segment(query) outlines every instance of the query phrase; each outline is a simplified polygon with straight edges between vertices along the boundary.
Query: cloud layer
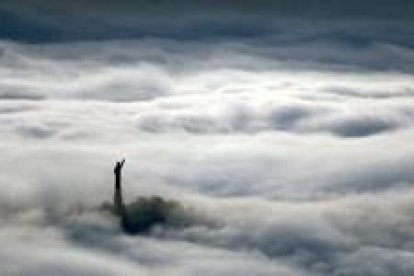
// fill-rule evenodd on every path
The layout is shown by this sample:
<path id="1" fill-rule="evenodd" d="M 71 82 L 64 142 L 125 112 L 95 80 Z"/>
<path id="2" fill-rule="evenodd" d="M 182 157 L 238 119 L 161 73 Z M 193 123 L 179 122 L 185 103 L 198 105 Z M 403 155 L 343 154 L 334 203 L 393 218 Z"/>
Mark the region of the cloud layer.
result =
<path id="1" fill-rule="evenodd" d="M 2 191 L 0 198 L 0 274 L 15 275 L 148 275 L 228 275 L 236 273 L 250 275 L 411 275 L 414 270 L 413 170 L 414 152 L 411 142 L 414 130 L 414 106 L 413 49 L 402 37 L 387 35 L 381 40 L 369 39 L 363 43 L 325 33 L 320 28 L 311 40 L 309 31 L 291 36 L 270 36 L 252 39 L 233 39 L 183 41 L 151 38 L 124 41 L 72 42 L 36 45 L 5 41 L 0 42 L 0 187 Z M 93 208 L 112 198 L 112 163 L 123 156 L 127 158 L 124 174 L 126 202 L 132 201 L 138 195 L 159 195 L 177 200 L 185 207 L 182 215 L 192 222 L 184 228 L 157 227 L 147 236 L 124 236 L 115 217 Z"/>
<path id="2" fill-rule="evenodd" d="M 191 1 L 185 0 L 173 1 L 133 1 L 129 0 L 115 1 L 78 0 L 57 2 L 49 0 L 24 0 L 20 1 L 4 0 L 0 5 L 0 14 L 2 18 L 0 38 L 32 42 L 107 39 L 131 39 L 151 36 L 181 39 L 196 39 L 232 37 L 260 37 L 272 34 L 283 36 L 296 35 L 310 29 L 321 28 L 328 32 L 333 37 L 365 43 L 366 38 L 379 36 L 396 37 L 409 41 L 409 36 L 413 22 L 413 2 L 408 0 L 395 0 L 391 2 L 387 0 L 346 1 L 338 0 L 281 0 L 237 1 L 232 0 L 220 1 Z M 307 38 L 313 39 L 316 34 L 313 29 Z M 371 26 L 370 30 L 376 30 L 375 34 L 367 30 L 366 25 Z M 357 33 L 349 32 L 349 27 Z M 297 30 L 291 33 L 292 26 Z M 398 35 L 405 32 L 405 36 Z"/>

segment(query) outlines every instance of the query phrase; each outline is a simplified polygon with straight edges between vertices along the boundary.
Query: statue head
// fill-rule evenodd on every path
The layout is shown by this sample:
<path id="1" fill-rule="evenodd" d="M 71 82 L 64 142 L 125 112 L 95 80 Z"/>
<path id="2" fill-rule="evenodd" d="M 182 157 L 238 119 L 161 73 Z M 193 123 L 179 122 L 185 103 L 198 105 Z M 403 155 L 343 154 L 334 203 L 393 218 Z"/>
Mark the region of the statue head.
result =
<path id="1" fill-rule="evenodd" d="M 121 170 L 125 162 L 125 157 L 121 162 L 117 161 L 115 166 L 114 169 L 114 173 L 119 173 Z"/>

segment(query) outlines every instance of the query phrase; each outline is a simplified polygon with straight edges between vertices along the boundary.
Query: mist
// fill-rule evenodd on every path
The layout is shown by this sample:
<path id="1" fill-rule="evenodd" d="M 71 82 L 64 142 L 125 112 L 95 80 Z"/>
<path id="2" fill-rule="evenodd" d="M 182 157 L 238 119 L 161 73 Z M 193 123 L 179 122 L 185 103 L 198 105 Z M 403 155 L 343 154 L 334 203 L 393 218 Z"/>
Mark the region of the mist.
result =
<path id="1" fill-rule="evenodd" d="M 0 265 L 0 275 L 401 275 L 412 275 L 414 271 L 414 170 L 414 149 L 411 142 L 414 132 L 414 44 L 412 38 L 412 5 L 406 1 L 367 1 L 363 3 L 280 1 L 250 3 L 232 2 L 159 1 L 154 4 L 144 1 L 95 2 L 3 1 L 0 9 L 0 96 Z M 138 220 L 142 202 L 157 196 L 162 202 L 162 218 L 138 233 L 126 233 L 118 216 L 101 206 L 111 206 L 114 192 L 114 164 L 126 157 L 123 173 L 123 196 L 133 218 Z"/>

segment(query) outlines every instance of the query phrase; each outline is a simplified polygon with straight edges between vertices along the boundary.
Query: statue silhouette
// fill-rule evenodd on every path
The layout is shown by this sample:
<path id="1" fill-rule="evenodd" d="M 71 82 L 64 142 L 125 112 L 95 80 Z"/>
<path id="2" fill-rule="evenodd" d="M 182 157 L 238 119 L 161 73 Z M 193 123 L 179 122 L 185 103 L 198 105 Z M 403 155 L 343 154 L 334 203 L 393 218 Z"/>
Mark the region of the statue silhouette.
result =
<path id="1" fill-rule="evenodd" d="M 122 193 L 122 183 L 121 185 L 122 179 L 122 169 L 125 162 L 125 158 L 120 162 L 116 162 L 116 164 L 114 168 L 115 181 L 114 198 L 114 203 L 115 213 L 122 216 L 125 210 L 125 207 L 123 202 Z"/>
<path id="2" fill-rule="evenodd" d="M 148 197 L 140 197 L 135 201 L 127 205 L 123 202 L 122 191 L 122 169 L 125 162 L 125 158 L 121 161 L 116 162 L 114 169 L 115 180 L 114 189 L 114 198 L 113 211 L 120 219 L 120 223 L 123 231 L 129 234 L 145 233 L 151 230 L 151 227 L 157 224 L 161 224 L 165 223 L 170 215 L 170 213 L 178 208 L 177 202 L 172 201 L 168 201 L 158 196 Z"/>

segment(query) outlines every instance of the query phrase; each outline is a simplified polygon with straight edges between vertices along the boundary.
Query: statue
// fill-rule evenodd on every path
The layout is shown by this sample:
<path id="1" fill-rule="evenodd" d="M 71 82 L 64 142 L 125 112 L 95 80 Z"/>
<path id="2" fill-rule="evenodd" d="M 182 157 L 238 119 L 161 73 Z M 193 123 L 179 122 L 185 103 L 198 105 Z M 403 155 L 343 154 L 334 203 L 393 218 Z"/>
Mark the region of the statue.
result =
<path id="1" fill-rule="evenodd" d="M 125 207 L 123 202 L 122 193 L 122 183 L 121 185 L 122 177 L 122 169 L 125 162 L 125 158 L 120 162 L 116 162 L 116 164 L 114 168 L 115 180 L 114 202 L 115 213 L 122 216 L 125 210 Z"/>
<path id="2" fill-rule="evenodd" d="M 115 187 L 114 196 L 113 211 L 120 219 L 120 223 L 123 231 L 129 234 L 148 233 L 154 225 L 164 224 L 171 216 L 171 214 L 179 210 L 178 202 L 166 200 L 158 196 L 148 197 L 139 197 L 133 202 L 127 205 L 123 202 L 122 191 L 122 169 L 125 162 L 125 158 L 121 161 L 116 162 L 114 169 L 115 181 L 114 189 Z"/>

